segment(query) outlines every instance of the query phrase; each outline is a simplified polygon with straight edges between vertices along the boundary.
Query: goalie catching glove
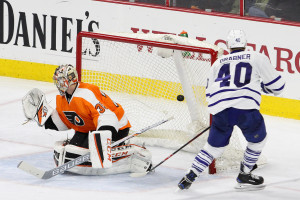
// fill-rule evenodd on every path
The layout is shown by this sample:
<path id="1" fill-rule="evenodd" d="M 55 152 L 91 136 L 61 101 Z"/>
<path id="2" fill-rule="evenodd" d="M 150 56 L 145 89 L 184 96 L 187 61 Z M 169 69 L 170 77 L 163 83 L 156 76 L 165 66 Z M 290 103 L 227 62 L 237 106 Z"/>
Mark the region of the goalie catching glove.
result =
<path id="1" fill-rule="evenodd" d="M 29 120 L 35 120 L 38 124 L 39 126 L 43 126 L 48 118 L 49 118 L 53 110 L 48 104 L 46 100 L 45 95 L 42 91 L 36 88 L 35 88 L 31 90 L 23 97 L 22 101 L 23 109 L 25 117 Z"/>

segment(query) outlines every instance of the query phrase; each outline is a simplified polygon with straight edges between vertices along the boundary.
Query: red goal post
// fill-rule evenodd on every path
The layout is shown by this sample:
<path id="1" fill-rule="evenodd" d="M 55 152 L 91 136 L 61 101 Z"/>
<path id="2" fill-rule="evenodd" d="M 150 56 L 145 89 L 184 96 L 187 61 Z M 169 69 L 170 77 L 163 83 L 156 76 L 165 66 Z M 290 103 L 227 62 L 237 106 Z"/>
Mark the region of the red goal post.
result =
<path id="1" fill-rule="evenodd" d="M 208 72 L 210 67 L 223 53 L 223 49 L 209 43 L 175 35 L 163 34 L 123 33 L 105 33 L 79 32 L 77 38 L 76 65 L 80 81 L 87 82 L 97 85 L 113 99 L 122 105 L 132 125 L 132 131 L 137 130 L 168 116 L 174 116 L 173 120 L 138 137 L 131 142 L 163 147 L 177 149 L 202 130 L 210 125 L 211 117 L 207 110 L 207 105 L 205 93 Z M 229 146 L 222 157 L 218 159 L 210 168 L 210 173 L 225 171 L 232 169 L 238 169 L 243 153 L 238 136 L 232 138 Z M 183 149 L 196 154 L 206 143 L 208 132 Z"/>

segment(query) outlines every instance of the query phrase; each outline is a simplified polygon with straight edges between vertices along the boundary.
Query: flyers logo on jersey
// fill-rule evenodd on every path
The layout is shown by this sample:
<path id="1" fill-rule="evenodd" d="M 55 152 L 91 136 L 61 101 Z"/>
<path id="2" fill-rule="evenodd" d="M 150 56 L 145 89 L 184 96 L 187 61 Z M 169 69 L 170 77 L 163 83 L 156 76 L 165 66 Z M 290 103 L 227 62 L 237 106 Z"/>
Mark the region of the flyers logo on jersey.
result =
<path id="1" fill-rule="evenodd" d="M 83 120 L 76 112 L 70 111 L 63 111 L 64 114 L 69 121 L 73 124 L 77 126 L 84 126 L 84 124 L 85 124 Z"/>

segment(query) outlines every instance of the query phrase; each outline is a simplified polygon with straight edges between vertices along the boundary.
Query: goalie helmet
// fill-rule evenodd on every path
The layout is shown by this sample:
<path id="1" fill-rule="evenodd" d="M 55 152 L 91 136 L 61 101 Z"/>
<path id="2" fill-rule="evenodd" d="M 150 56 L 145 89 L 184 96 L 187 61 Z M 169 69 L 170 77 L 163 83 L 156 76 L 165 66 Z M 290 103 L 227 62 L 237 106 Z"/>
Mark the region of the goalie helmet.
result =
<path id="1" fill-rule="evenodd" d="M 58 67 L 56 69 L 53 76 L 54 83 L 58 89 L 60 93 L 60 95 L 64 96 L 67 89 L 72 85 L 77 83 L 78 81 L 78 74 L 75 67 L 70 64 L 65 64 L 67 65 L 61 65 Z"/>
<path id="2" fill-rule="evenodd" d="M 241 30 L 231 30 L 228 35 L 227 40 L 227 45 L 228 49 L 237 48 L 245 48 L 247 43 L 246 37 L 245 33 Z"/>

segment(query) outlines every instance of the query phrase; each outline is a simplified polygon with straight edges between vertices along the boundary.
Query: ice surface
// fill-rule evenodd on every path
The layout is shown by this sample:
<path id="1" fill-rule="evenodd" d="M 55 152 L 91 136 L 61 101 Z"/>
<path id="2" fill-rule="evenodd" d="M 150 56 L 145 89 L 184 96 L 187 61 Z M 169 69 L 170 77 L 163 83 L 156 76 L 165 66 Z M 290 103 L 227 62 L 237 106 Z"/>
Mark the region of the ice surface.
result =
<path id="1" fill-rule="evenodd" d="M 23 160 L 28 162 L 41 169 L 47 170 L 53 168 L 52 149 L 54 142 L 72 136 L 72 131 L 60 132 L 43 129 L 32 122 L 22 125 L 25 120 L 22 109 L 21 99 L 29 90 L 35 87 L 39 88 L 46 93 L 47 99 L 55 107 L 55 95 L 58 94 L 54 85 L 50 83 L 4 77 L 0 77 L 0 180 L 0 200 L 47 200 L 68 199 L 77 200 L 88 199 L 92 200 L 101 199 L 143 200 L 204 199 L 236 200 L 245 199 L 279 199 L 300 199 L 300 152 L 299 148 L 300 134 L 300 121 L 264 115 L 268 133 L 268 141 L 263 152 L 268 160 L 268 165 L 256 170 L 256 174 L 264 176 L 267 186 L 265 190 L 248 192 L 238 192 L 234 190 L 237 172 L 233 172 L 214 175 L 203 174 L 192 186 L 190 190 L 176 192 L 178 183 L 193 160 L 195 154 L 184 152 L 179 152 L 157 168 L 155 173 L 139 178 L 133 178 L 126 174 L 103 176 L 83 176 L 66 173 L 47 180 L 40 180 L 16 168 L 18 163 Z M 174 150 L 152 147 L 148 147 L 153 154 L 154 165 L 170 155 Z"/>

